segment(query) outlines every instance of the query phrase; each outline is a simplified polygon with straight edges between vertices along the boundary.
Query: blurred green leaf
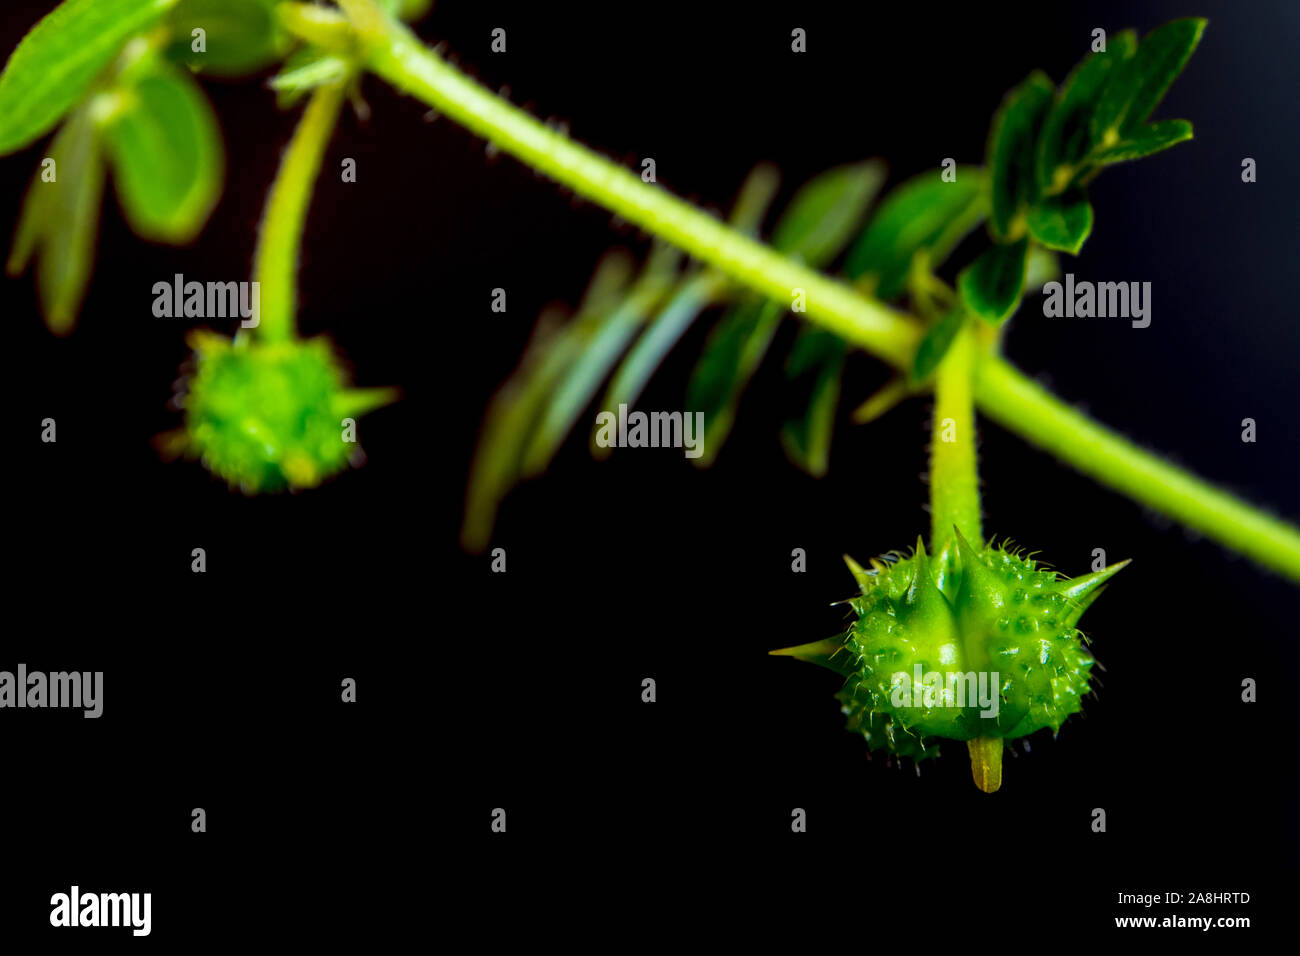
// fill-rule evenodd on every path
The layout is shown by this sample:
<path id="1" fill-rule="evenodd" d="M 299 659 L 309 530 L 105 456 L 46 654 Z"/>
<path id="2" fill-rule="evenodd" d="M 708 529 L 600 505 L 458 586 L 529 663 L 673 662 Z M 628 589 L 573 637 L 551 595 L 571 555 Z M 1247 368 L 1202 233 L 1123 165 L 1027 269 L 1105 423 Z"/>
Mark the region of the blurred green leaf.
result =
<path id="1" fill-rule="evenodd" d="M 39 172 L 28 189 L 12 254 L 7 265 L 10 274 L 19 274 L 35 254 L 38 294 L 47 326 L 54 334 L 65 335 L 72 331 L 91 273 L 106 171 L 94 124 L 83 110 L 72 115 L 51 144 L 49 158 L 54 161 L 55 180 L 46 182 Z"/>
<path id="2" fill-rule="evenodd" d="M 1075 166 L 1091 148 L 1091 121 L 1107 79 L 1116 65 L 1131 57 L 1137 46 L 1136 36 L 1132 30 L 1117 32 L 1109 38 L 1106 51 L 1093 53 L 1083 60 L 1066 79 L 1045 121 L 1037 146 L 1036 174 L 1040 190 L 1054 188 L 1059 191 L 1069 184 L 1075 173 Z"/>
<path id="3" fill-rule="evenodd" d="M 885 166 L 876 160 L 833 168 L 810 181 L 793 197 L 772 237 L 774 249 L 797 256 L 817 268 L 834 259 L 860 226 L 867 209 L 885 180 Z M 805 325 L 800 331 L 787 362 L 786 376 L 808 395 L 803 414 L 786 419 L 781 431 L 781 443 L 790 461 L 810 474 L 819 477 L 827 472 L 832 431 L 839 400 L 846 343 L 833 334 Z"/>
<path id="4" fill-rule="evenodd" d="M 432 0 L 378 0 L 384 11 L 405 21 L 409 22 L 417 20 L 426 14 L 432 5 Z"/>
<path id="5" fill-rule="evenodd" d="M 517 371 L 497 391 L 488 405 L 471 465 L 465 503 L 461 540 L 467 551 L 481 551 L 489 541 L 500 502 L 519 478 L 522 442 L 534 422 L 544 401 L 573 355 L 575 342 L 567 340 L 556 341 L 560 336 L 551 326 L 545 313 Z"/>
<path id="6" fill-rule="evenodd" d="M 1005 97 L 992 122 L 989 139 L 987 164 L 991 174 L 991 202 L 990 225 L 993 236 L 1002 242 L 1011 237 L 1015 221 L 1023 206 L 1036 195 L 1035 170 L 1035 154 L 1038 135 L 1055 95 L 1055 88 L 1044 73 L 1036 71 Z"/>
<path id="7" fill-rule="evenodd" d="M 928 378 L 938 366 L 948 351 L 966 319 L 966 312 L 960 303 L 952 308 L 936 323 L 929 329 L 919 345 L 914 361 L 908 376 L 909 383 L 916 384 Z M 855 416 L 859 420 L 868 420 L 860 408 L 861 417 Z M 898 398 L 905 396 L 905 391 L 899 388 Z"/>
<path id="8" fill-rule="evenodd" d="M 74 104 L 81 100 L 101 72 L 114 59 L 129 38 L 153 25 L 178 0 L 67 0 L 36 24 L 15 49 L 0 77 L 0 156 L 21 149 L 51 130 Z"/>
<path id="9" fill-rule="evenodd" d="M 665 357 L 702 311 L 714 303 L 729 287 L 723 275 L 711 270 L 705 270 L 682 280 L 667 302 L 659 311 L 625 357 L 615 374 L 601 403 L 601 409 L 616 411 L 620 404 L 634 405 L 646 385 Z M 749 235 L 757 235 L 764 217 L 779 184 L 779 175 L 773 166 L 763 163 L 754 167 L 740 188 L 730 216 L 732 227 Z M 599 444 L 595 440 L 597 429 L 594 425 L 590 445 L 593 457 L 606 458 L 612 450 Z"/>
<path id="10" fill-rule="evenodd" d="M 1092 163 L 1103 166 L 1144 157 L 1191 139 L 1193 135 L 1193 128 L 1190 122 L 1180 119 L 1162 121 L 1139 128 L 1111 146 L 1094 150 L 1090 158 Z"/>
<path id="11" fill-rule="evenodd" d="M 901 375 L 893 378 L 864 401 L 852 412 L 852 421 L 856 424 L 864 424 L 879 418 L 895 407 L 910 394 L 909 381 Z"/>
<path id="12" fill-rule="evenodd" d="M 134 231 L 144 238 L 178 244 L 190 241 L 202 228 L 220 195 L 224 173 L 223 146 L 217 120 L 202 90 L 189 74 L 161 62 L 121 92 L 125 102 L 104 129 L 119 202 Z"/>
<path id="13" fill-rule="evenodd" d="M 537 425 L 533 430 L 523 455 L 521 472 L 524 478 L 540 474 L 548 465 L 577 420 L 643 323 L 671 286 L 679 253 L 667 246 L 660 246 L 627 296 L 612 310 L 575 323 L 565 333 L 579 337 L 574 359 L 548 401 Z"/>
<path id="14" fill-rule="evenodd" d="M 922 174 L 906 181 L 888 193 L 847 256 L 845 273 L 851 279 L 873 276 L 875 296 L 885 301 L 894 300 L 904 291 L 913 256 L 920 250 L 928 250 L 933 267 L 939 266 L 957 243 L 979 223 L 986 213 L 983 192 L 987 180 L 983 171 L 976 167 L 957 167 L 955 181 L 944 183 L 938 170 Z"/>
<path id="15" fill-rule="evenodd" d="M 1093 220 L 1093 209 L 1083 190 L 1076 189 L 1062 195 L 1043 199 L 1029 211 L 1028 220 L 1029 231 L 1033 238 L 1049 249 L 1062 251 L 1077 255 L 1091 231 Z"/>
<path id="16" fill-rule="evenodd" d="M 847 349 L 846 343 L 836 335 L 806 324 L 801 329 L 787 363 L 786 376 L 792 382 L 804 384 L 809 397 L 802 415 L 787 419 L 782 428 L 781 439 L 784 450 L 792 462 L 815 477 L 822 477 L 828 471 L 830 443 L 840 394 L 844 361 Z"/>
<path id="17" fill-rule="evenodd" d="M 699 468 L 711 465 L 732 426 L 740 396 L 765 355 L 786 310 L 783 305 L 766 300 L 748 300 L 732 305 L 711 331 L 688 383 L 685 401 L 685 411 L 704 413 L 705 429 L 703 455 L 692 460 Z"/>
<path id="18" fill-rule="evenodd" d="M 1059 259 L 1053 251 L 1047 249 L 1034 242 L 1030 247 L 1027 261 L 1025 283 L 1026 292 L 1039 288 L 1048 282 L 1056 280 L 1060 275 Z"/>
<path id="19" fill-rule="evenodd" d="M 884 180 L 884 166 L 876 160 L 829 169 L 811 180 L 798 191 L 784 211 L 772 237 L 772 246 L 784 254 L 798 256 L 806 263 L 818 267 L 832 261 L 857 228 Z"/>
<path id="20" fill-rule="evenodd" d="M 767 212 L 780 184 L 780 174 L 775 166 L 764 162 L 755 165 L 742 183 L 729 215 L 729 223 L 734 229 L 752 236 L 758 235 Z"/>
<path id="21" fill-rule="evenodd" d="M 220 76 L 238 76 L 258 71 L 281 57 L 291 44 L 288 36 L 281 28 L 273 10 L 279 0 L 181 0 L 166 20 L 173 37 L 167 49 L 169 57 L 196 70 Z M 193 32 L 202 29 L 202 51 L 194 49 L 198 40 Z"/>
<path id="22" fill-rule="evenodd" d="M 1153 30 L 1143 38 L 1135 54 L 1111 72 L 1091 121 L 1091 138 L 1094 145 L 1105 148 L 1137 131 L 1162 99 L 1175 78 L 1181 73 L 1200 40 L 1206 24 L 1203 18 L 1188 18 L 1171 21 Z"/>
<path id="23" fill-rule="evenodd" d="M 6 263 L 6 272 L 11 276 L 18 276 L 27 268 L 32 256 L 37 250 L 47 230 L 53 223 L 50 207 L 56 190 L 43 188 L 57 183 L 48 183 L 43 179 L 44 163 L 34 176 L 24 196 L 18 224 L 10 253 Z M 57 136 L 49 150 L 52 154 L 49 158 L 56 163 L 62 144 Z"/>
<path id="24" fill-rule="evenodd" d="M 626 356 L 614 376 L 600 405 L 603 410 L 616 411 L 620 404 L 634 405 L 648 382 L 667 354 L 702 311 L 713 303 L 726 287 L 726 279 L 716 273 L 706 270 L 681 285 L 657 314 Z M 598 458 L 608 457 L 611 449 L 596 444 L 593 429 L 592 454 Z"/>
<path id="25" fill-rule="evenodd" d="M 634 267 L 629 255 L 617 250 L 606 255 L 597 266 L 575 318 L 567 323 L 555 308 L 542 312 L 516 372 L 495 392 L 484 417 L 470 470 L 461 539 L 464 548 L 479 552 L 488 544 L 501 500 L 521 477 L 522 459 L 529 437 L 557 386 L 582 349 L 586 334 L 624 297 Z"/>
<path id="26" fill-rule="evenodd" d="M 1015 312 L 1023 293 L 1029 240 L 1025 237 L 1016 242 L 1003 245 L 993 245 L 958 275 L 958 292 L 967 309 L 973 314 L 993 325 L 1000 325 Z"/>
<path id="27" fill-rule="evenodd" d="M 278 92 L 277 103 L 282 109 L 290 106 L 302 95 L 318 86 L 342 79 L 349 70 L 349 62 L 341 56 L 323 51 L 313 47 L 306 47 L 296 51 L 286 59 L 280 71 L 268 81 L 268 86 Z"/>
<path id="28" fill-rule="evenodd" d="M 766 354 L 787 306 L 748 296 L 729 310 L 708 338 L 687 387 L 686 410 L 704 413 L 705 431 L 702 456 L 691 460 L 700 468 L 711 465 L 732 427 L 741 395 Z M 783 254 L 799 254 L 808 266 L 819 268 L 836 256 L 860 221 L 884 176 L 879 163 L 869 162 L 835 168 L 817 176 L 799 189 L 785 208 L 773 232 L 772 247 Z"/>

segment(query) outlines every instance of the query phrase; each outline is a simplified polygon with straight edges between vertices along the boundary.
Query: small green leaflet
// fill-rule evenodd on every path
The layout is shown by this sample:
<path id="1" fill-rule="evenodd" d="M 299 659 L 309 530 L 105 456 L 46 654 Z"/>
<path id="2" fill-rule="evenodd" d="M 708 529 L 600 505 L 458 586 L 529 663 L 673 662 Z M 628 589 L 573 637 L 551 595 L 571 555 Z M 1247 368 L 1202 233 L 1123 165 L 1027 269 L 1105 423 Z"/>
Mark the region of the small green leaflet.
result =
<path id="1" fill-rule="evenodd" d="M 992 325 L 999 325 L 1013 314 L 1023 294 L 1029 239 L 1023 236 L 1018 242 L 1002 245 L 993 245 L 958 275 L 958 290 L 963 303 L 970 312 Z"/>
<path id="2" fill-rule="evenodd" d="M 710 333 L 687 387 L 684 409 L 689 413 L 700 412 L 704 414 L 705 432 L 701 456 L 692 460 L 699 468 L 711 465 L 731 429 L 741 393 L 760 364 L 787 309 L 784 305 L 766 300 L 748 299 L 731 307 Z"/>
<path id="3" fill-rule="evenodd" d="M 764 357 L 789 305 L 748 297 L 732 307 L 711 334 L 688 384 L 685 408 L 690 412 L 703 412 L 705 424 L 703 454 L 691 461 L 702 468 L 711 464 L 732 427 L 741 395 Z M 875 161 L 833 168 L 809 181 L 795 193 L 774 229 L 772 246 L 782 254 L 798 254 L 811 267 L 818 268 L 834 259 L 859 225 L 884 176 Z"/>
<path id="4" fill-rule="evenodd" d="M 1060 274 L 1059 262 L 1055 253 L 1035 243 L 1031 245 L 1027 259 L 1025 283 L 1026 292 L 1041 288 L 1045 283 L 1056 280 Z"/>
<path id="5" fill-rule="evenodd" d="M 281 28 L 274 11 L 278 0 L 182 0 L 166 19 L 173 36 L 166 52 L 171 60 L 183 63 L 195 70 L 220 76 L 238 76 L 258 71 L 281 57 L 289 45 L 289 38 Z M 195 35 L 195 30 L 202 30 L 202 50 L 195 50 L 200 40 Z"/>
<path id="6" fill-rule="evenodd" d="M 1102 166 L 1145 157 L 1193 138 L 1193 126 L 1188 120 L 1173 119 L 1142 126 L 1111 146 L 1094 150 L 1090 158 L 1091 163 Z"/>
<path id="7" fill-rule="evenodd" d="M 1083 190 L 1077 189 L 1060 196 L 1050 197 L 1041 201 L 1030 210 L 1028 216 L 1029 231 L 1033 238 L 1047 248 L 1077 255 L 1091 231 L 1093 220 L 1093 209 Z"/>
<path id="8" fill-rule="evenodd" d="M 772 237 L 772 246 L 786 255 L 797 256 L 807 263 L 821 265 L 833 259 L 858 227 L 866 209 L 884 181 L 884 166 L 876 160 L 839 167 L 820 174 L 798 191 L 784 211 Z"/>
<path id="9" fill-rule="evenodd" d="M 520 480 L 523 453 L 538 420 L 559 383 L 579 354 L 588 334 L 626 294 L 634 271 L 630 257 L 620 251 L 607 254 L 597 265 L 575 318 L 565 323 L 558 309 L 543 310 L 517 369 L 493 396 L 485 415 L 471 465 L 460 541 L 467 550 L 478 551 L 488 545 L 499 505 L 511 488 Z"/>
<path id="10" fill-rule="evenodd" d="M 790 460 L 813 476 L 820 477 L 828 471 L 830 442 L 840 394 L 842 372 L 847 344 L 835 334 L 804 324 L 787 361 L 786 376 L 791 381 L 804 386 L 808 396 L 803 415 L 786 419 L 781 432 L 782 445 Z"/>
<path id="11" fill-rule="evenodd" d="M 577 420 L 634 336 L 671 287 L 680 253 L 670 247 L 660 245 L 626 297 L 610 310 L 589 314 L 565 329 L 562 335 L 576 337 L 575 356 L 552 394 L 548 398 L 523 452 L 521 471 L 522 477 L 531 477 L 544 471 Z"/>
<path id="12" fill-rule="evenodd" d="M 551 329 L 547 320 L 553 316 L 544 313 L 516 372 L 501 387 L 488 405 L 471 465 L 464 509 L 461 541 L 466 550 L 477 551 L 485 548 L 490 538 L 499 505 L 513 485 L 519 480 L 522 443 L 532 427 L 548 395 L 573 357 L 574 343 L 560 332 Z"/>
<path id="13" fill-rule="evenodd" d="M 1091 138 L 1094 145 L 1105 148 L 1137 131 L 1162 99 L 1173 81 L 1181 72 L 1198 44 L 1207 22 L 1201 17 L 1170 21 L 1152 31 L 1144 37 L 1135 55 L 1122 63 L 1111 75 L 1104 89 L 1091 123 Z"/>
<path id="14" fill-rule="evenodd" d="M 872 282 L 875 296 L 885 301 L 895 300 L 903 293 L 913 256 L 922 249 L 929 251 L 932 267 L 938 267 L 959 241 L 980 223 L 987 211 L 982 194 L 987 180 L 984 171 L 977 167 L 957 167 L 954 181 L 944 182 L 939 170 L 921 174 L 906 181 L 889 192 L 846 257 L 845 272 L 850 279 Z"/>
<path id="15" fill-rule="evenodd" d="M 624 358 L 614 375 L 600 406 L 604 410 L 616 410 L 619 404 L 633 406 L 658 367 L 702 311 L 715 303 L 727 290 L 729 283 L 721 274 L 711 269 L 705 269 L 683 279 Z M 742 184 L 729 218 L 732 227 L 751 236 L 757 236 L 768 208 L 779 185 L 779 174 L 774 166 L 760 162 L 750 173 Z M 599 426 L 593 426 L 590 447 L 594 458 L 606 458 L 612 451 L 595 441 Z"/>
<path id="16" fill-rule="evenodd" d="M 859 405 L 852 413 L 852 421 L 856 424 L 864 424 L 881 417 L 894 408 L 910 394 L 908 379 L 900 375 L 891 379 Z"/>
<path id="17" fill-rule="evenodd" d="M 90 277 L 105 177 L 105 166 L 95 128 L 85 109 L 74 113 L 52 142 L 49 157 L 55 161 L 56 179 L 46 182 L 38 171 L 27 193 L 13 249 L 6 268 L 12 276 L 22 272 L 33 254 L 37 257 L 37 286 L 44 318 L 51 332 L 61 336 L 71 332 Z"/>
<path id="18" fill-rule="evenodd" d="M 81 100 L 96 78 L 120 51 L 128 39 L 158 21 L 178 0 L 66 0 L 29 31 L 11 56 L 0 79 L 0 155 L 18 151 L 51 130 L 74 104 Z"/>
<path id="19" fill-rule="evenodd" d="M 224 173 L 223 146 L 217 120 L 203 92 L 189 74 L 161 62 L 120 93 L 126 103 L 104 132 L 119 202 L 134 231 L 144 238 L 179 244 L 192 240 L 203 227 L 221 192 Z"/>
<path id="20" fill-rule="evenodd" d="M 627 354 L 612 379 L 600 407 L 604 410 L 616 411 L 620 404 L 634 405 L 648 382 L 667 354 L 702 311 L 713 303 L 726 287 L 726 279 L 713 271 L 704 271 L 680 285 Z M 607 458 L 612 450 L 595 442 L 597 428 L 593 426 L 591 452 L 595 458 Z"/>
<path id="21" fill-rule="evenodd" d="M 268 86 L 278 93 L 277 102 L 282 109 L 288 107 L 304 94 L 318 86 L 340 80 L 348 73 L 349 65 L 345 58 L 311 47 L 306 47 L 292 53 L 282 65 L 280 71 L 268 81 Z"/>
<path id="22" fill-rule="evenodd" d="M 1036 162 L 1037 179 L 1040 190 L 1064 188 L 1074 176 L 1075 166 L 1085 155 L 1092 145 L 1090 127 L 1092 116 L 1107 80 L 1115 66 L 1132 56 L 1137 46 L 1136 36 L 1131 29 L 1114 34 L 1108 41 L 1106 51 L 1091 54 L 1075 68 L 1064 83 L 1045 122 L 1038 143 Z"/>
<path id="23" fill-rule="evenodd" d="M 991 200 L 990 227 L 994 237 L 1003 240 L 1010 237 L 1015 220 L 1024 205 L 1036 198 L 1035 155 L 1038 135 L 1055 95 L 1055 87 L 1042 71 L 1036 71 L 1006 96 L 992 122 L 989 140 L 987 164 L 991 172 Z"/>
<path id="24" fill-rule="evenodd" d="M 916 384 L 928 378 L 938 366 L 947 352 L 966 319 L 966 313 L 961 303 L 958 303 L 927 331 L 919 346 L 908 376 L 909 384 Z M 867 420 L 864 414 L 861 420 Z"/>

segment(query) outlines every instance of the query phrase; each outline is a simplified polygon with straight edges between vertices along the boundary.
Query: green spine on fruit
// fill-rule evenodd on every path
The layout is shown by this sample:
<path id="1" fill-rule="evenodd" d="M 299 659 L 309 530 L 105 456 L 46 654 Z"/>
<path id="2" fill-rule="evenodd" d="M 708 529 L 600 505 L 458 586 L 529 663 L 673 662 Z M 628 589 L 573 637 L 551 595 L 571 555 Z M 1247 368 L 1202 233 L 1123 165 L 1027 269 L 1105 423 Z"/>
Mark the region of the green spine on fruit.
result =
<path id="1" fill-rule="evenodd" d="M 920 761 L 938 755 L 938 740 L 1016 739 L 1049 727 L 1055 734 L 1067 718 L 1081 709 L 1094 661 L 1077 626 L 1080 616 L 1127 561 L 1069 580 L 1019 552 L 992 543 L 977 551 L 958 533 L 955 548 L 931 557 L 920 540 L 912 556 L 887 555 L 867 570 L 845 557 L 860 586 L 860 595 L 848 600 L 857 616 L 845 635 L 775 652 L 817 663 L 846 676 L 838 695 L 850 731 L 861 733 L 871 750 Z M 910 688 L 918 665 L 923 675 L 985 674 L 986 704 L 996 696 L 996 708 L 982 706 L 973 683 L 970 693 L 953 694 L 953 687 Z"/>

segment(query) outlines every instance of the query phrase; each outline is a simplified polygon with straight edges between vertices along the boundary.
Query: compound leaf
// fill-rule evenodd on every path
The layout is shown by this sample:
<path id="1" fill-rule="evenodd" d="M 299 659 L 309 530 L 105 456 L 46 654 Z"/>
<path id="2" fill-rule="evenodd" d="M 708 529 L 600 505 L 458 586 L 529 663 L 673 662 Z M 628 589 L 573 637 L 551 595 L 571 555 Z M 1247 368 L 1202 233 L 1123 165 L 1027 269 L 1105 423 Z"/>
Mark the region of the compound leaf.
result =
<path id="1" fill-rule="evenodd" d="M 51 130 L 72 106 L 81 100 L 96 78 L 133 35 L 148 28 L 173 6 L 178 0 L 67 0 L 40 21 L 20 42 L 0 75 L 0 156 L 19 150 Z"/>
<path id="2" fill-rule="evenodd" d="M 1206 24 L 1203 18 L 1187 18 L 1169 22 L 1155 29 L 1144 37 L 1135 54 L 1111 73 L 1091 122 L 1091 136 L 1093 144 L 1104 148 L 1132 134 L 1144 123 L 1163 97 L 1175 78 L 1180 74 L 1199 42 Z"/>
<path id="3" fill-rule="evenodd" d="M 1051 187 L 1063 189 L 1074 176 L 1076 164 L 1086 155 L 1092 144 L 1090 128 L 1091 121 L 1107 79 L 1116 66 L 1132 56 L 1137 47 L 1134 31 L 1126 30 L 1115 34 L 1109 39 L 1106 51 L 1092 53 L 1079 64 L 1066 79 L 1046 119 L 1038 142 L 1036 162 L 1037 180 L 1041 191 Z"/>

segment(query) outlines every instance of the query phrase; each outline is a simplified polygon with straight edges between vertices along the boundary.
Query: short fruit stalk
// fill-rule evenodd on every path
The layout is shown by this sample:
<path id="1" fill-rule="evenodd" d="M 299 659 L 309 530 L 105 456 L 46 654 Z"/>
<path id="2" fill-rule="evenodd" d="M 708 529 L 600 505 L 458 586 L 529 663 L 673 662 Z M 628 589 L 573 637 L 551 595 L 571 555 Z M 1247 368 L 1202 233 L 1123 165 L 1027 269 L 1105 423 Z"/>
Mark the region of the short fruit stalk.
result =
<path id="1" fill-rule="evenodd" d="M 256 310 L 249 330 L 230 339 L 199 329 L 187 339 L 195 354 L 195 372 L 184 381 L 178 403 L 185 409 L 185 428 L 167 437 L 173 450 L 202 458 L 207 468 L 248 493 L 314 487 L 360 458 L 354 433 L 356 417 L 396 399 L 396 390 L 348 388 L 346 373 L 327 338 L 299 339 L 295 331 L 297 264 L 307 210 L 327 142 L 337 122 L 349 77 L 316 88 L 288 148 L 270 193 L 255 255 L 254 278 Z"/>
<path id="2" fill-rule="evenodd" d="M 820 664 L 846 677 L 838 696 L 850 730 L 861 733 L 870 749 L 919 762 L 939 754 L 939 738 L 966 741 L 976 786 L 987 793 L 1000 789 L 1003 743 L 1048 727 L 1055 733 L 1070 715 L 1080 710 L 1094 661 L 1077 627 L 1081 615 L 1125 562 L 1080 578 L 1066 579 L 1004 543 L 983 545 L 975 450 L 972 375 L 976 350 L 973 331 L 967 323 L 937 372 L 930 482 L 933 525 L 929 552 L 921 539 L 908 558 L 892 553 L 871 562 L 870 571 L 846 558 L 861 593 L 848 601 L 857 617 L 844 636 L 774 652 Z"/>

